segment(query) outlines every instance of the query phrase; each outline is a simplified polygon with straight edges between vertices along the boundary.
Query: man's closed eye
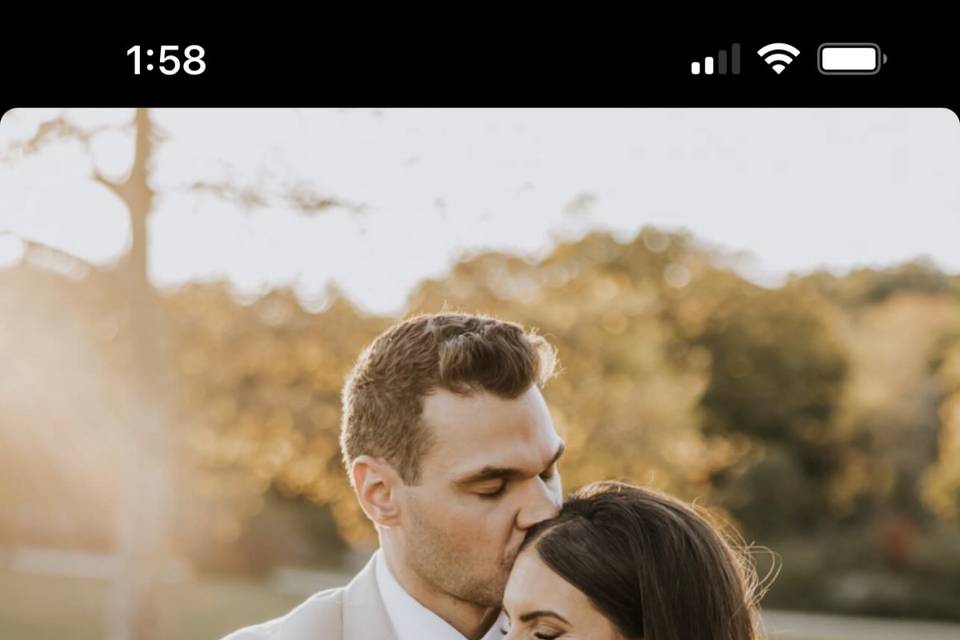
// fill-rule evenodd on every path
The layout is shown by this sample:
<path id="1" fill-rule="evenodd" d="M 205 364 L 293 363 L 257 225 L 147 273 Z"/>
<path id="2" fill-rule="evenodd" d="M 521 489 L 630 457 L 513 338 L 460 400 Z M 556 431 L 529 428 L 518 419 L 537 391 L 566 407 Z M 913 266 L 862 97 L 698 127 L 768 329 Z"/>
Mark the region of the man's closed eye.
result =
<path id="1" fill-rule="evenodd" d="M 482 491 L 477 493 L 478 496 L 485 499 L 493 499 L 498 497 L 502 495 L 506 490 L 507 482 L 503 481 L 500 485 L 492 490 L 488 491 Z"/>

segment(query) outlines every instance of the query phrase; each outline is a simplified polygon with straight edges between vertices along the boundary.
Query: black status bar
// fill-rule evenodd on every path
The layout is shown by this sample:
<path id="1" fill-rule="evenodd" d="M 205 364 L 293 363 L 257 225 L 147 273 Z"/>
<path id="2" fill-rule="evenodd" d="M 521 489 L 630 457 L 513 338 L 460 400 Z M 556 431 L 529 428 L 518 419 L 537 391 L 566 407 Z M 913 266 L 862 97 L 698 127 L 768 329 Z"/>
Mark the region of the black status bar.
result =
<path id="1" fill-rule="evenodd" d="M 628 106 L 811 107 L 948 107 L 957 111 L 960 50 L 951 39 L 933 38 L 920 44 L 902 37 L 861 32 L 794 36 L 779 34 L 700 38 L 609 37 L 580 47 L 568 40 L 510 45 L 491 37 L 478 46 L 468 41 L 456 43 L 452 36 L 428 42 L 411 38 L 401 44 L 364 35 L 262 39 L 195 34 L 163 37 L 129 35 L 80 40 L 58 39 L 40 47 L 12 39 L 3 42 L 1 107 L 34 106 L 264 106 L 377 104 L 387 106 Z"/>

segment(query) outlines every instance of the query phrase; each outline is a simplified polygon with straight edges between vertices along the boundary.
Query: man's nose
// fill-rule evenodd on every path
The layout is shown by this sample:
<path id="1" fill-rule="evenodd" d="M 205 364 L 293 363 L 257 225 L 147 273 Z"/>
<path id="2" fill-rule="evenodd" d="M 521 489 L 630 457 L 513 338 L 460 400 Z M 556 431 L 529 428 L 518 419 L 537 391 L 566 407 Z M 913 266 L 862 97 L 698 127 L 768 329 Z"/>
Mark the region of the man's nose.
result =
<path id="1" fill-rule="evenodd" d="M 559 513 L 561 502 L 561 497 L 554 494 L 549 485 L 540 478 L 535 478 L 526 488 L 525 501 L 520 510 L 517 517 L 517 526 L 522 530 L 526 530 L 540 522 L 554 517 Z"/>

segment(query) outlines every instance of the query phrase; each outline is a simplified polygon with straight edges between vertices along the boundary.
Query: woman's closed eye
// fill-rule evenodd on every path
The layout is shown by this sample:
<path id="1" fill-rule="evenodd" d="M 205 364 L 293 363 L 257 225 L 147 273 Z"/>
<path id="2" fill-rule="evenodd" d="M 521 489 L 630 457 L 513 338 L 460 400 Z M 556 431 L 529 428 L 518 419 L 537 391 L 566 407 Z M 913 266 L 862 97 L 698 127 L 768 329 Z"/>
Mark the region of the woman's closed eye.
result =
<path id="1" fill-rule="evenodd" d="M 563 632 L 546 631 L 533 631 L 533 637 L 539 640 L 554 640 L 560 638 L 563 634 Z M 502 635 L 507 635 L 510 631 L 509 623 L 499 629 Z"/>
<path id="2" fill-rule="evenodd" d="M 533 629 L 529 631 L 530 637 L 540 640 L 555 640 L 566 634 L 565 631 L 544 621 L 540 621 Z M 502 624 L 499 628 L 500 634 L 507 635 L 511 630 L 511 624 L 508 618 Z"/>

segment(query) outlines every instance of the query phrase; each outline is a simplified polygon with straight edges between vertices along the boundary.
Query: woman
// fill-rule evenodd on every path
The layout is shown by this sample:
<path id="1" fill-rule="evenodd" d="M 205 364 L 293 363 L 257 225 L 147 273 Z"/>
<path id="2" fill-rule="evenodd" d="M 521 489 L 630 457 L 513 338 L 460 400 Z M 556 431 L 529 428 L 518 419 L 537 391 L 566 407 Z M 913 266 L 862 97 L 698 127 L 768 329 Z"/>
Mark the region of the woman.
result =
<path id="1" fill-rule="evenodd" d="M 505 632 L 507 640 L 531 639 L 650 640 L 757 640 L 758 611 L 754 596 L 755 575 L 720 532 L 690 506 L 656 491 L 619 483 L 607 482 L 592 484 L 571 497 L 557 517 L 539 524 L 529 533 L 515 563 L 505 591 L 503 611 L 508 622 Z"/>

